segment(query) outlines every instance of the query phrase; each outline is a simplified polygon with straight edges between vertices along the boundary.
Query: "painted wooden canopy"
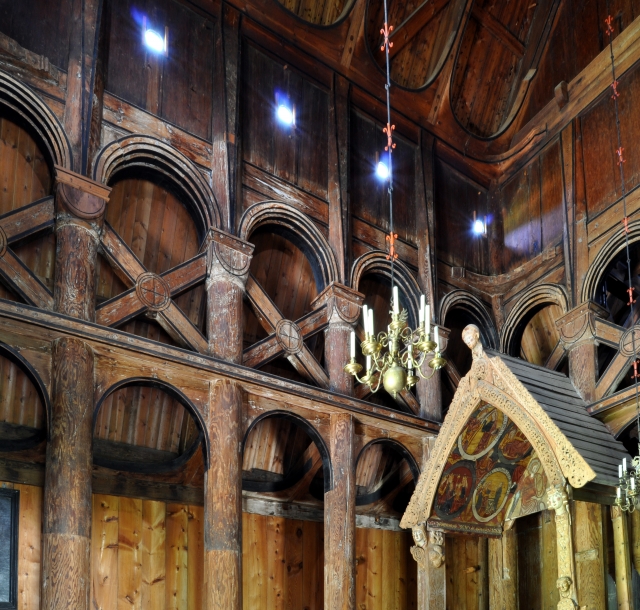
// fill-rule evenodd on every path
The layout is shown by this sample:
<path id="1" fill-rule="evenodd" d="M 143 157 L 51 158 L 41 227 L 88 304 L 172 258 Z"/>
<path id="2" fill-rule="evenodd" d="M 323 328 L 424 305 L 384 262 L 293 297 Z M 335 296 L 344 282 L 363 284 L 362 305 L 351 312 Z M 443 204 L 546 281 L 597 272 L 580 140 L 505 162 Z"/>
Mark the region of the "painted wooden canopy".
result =
<path id="1" fill-rule="evenodd" d="M 617 465 L 628 455 L 623 445 L 612 436 L 603 423 L 589 416 L 583 401 L 565 375 L 496 352 L 483 350 L 476 326 L 470 325 L 463 330 L 463 340 L 472 349 L 473 359 L 471 370 L 461 381 L 432 450 L 431 455 L 401 522 L 401 526 L 407 528 L 426 523 L 430 528 L 488 535 L 501 535 L 504 522 L 547 508 L 547 493 L 550 488 L 564 488 L 567 483 L 576 489 L 592 482 L 608 486 L 616 486 Z"/>

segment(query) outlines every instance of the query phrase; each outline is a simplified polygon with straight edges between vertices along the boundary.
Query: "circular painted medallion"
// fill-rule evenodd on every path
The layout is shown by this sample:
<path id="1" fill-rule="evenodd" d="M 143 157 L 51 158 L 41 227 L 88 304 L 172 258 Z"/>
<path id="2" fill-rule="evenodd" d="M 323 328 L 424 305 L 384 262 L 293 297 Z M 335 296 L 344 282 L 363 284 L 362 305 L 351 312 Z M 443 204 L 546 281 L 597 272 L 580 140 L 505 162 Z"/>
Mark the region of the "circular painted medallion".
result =
<path id="1" fill-rule="evenodd" d="M 458 448 L 460 453 L 463 458 L 474 461 L 490 452 L 497 442 L 508 424 L 509 420 L 501 411 L 490 405 L 484 405 L 477 410 L 468 421 L 465 429 L 458 438 Z"/>
<path id="2" fill-rule="evenodd" d="M 443 473 L 439 485 L 434 508 L 437 515 L 444 520 L 449 520 L 457 516 L 465 509 L 469 502 L 473 488 L 474 482 L 474 465 L 467 462 L 458 462 Z"/>
<path id="3" fill-rule="evenodd" d="M 490 521 L 498 515 L 505 505 L 508 497 L 511 484 L 511 475 L 509 471 L 503 468 L 496 468 L 484 476 L 478 484 L 473 494 L 472 509 L 474 517 L 480 522 L 486 522 Z"/>
<path id="4" fill-rule="evenodd" d="M 504 460 L 511 463 L 515 463 L 528 456 L 532 450 L 532 446 L 526 437 L 515 425 L 511 425 L 505 434 L 500 440 L 499 449 Z"/>
<path id="5" fill-rule="evenodd" d="M 293 354 L 297 353 L 302 349 L 303 343 L 303 336 L 301 330 L 294 322 L 287 320 L 280 320 L 276 326 L 276 339 L 284 351 L 289 354 Z"/>

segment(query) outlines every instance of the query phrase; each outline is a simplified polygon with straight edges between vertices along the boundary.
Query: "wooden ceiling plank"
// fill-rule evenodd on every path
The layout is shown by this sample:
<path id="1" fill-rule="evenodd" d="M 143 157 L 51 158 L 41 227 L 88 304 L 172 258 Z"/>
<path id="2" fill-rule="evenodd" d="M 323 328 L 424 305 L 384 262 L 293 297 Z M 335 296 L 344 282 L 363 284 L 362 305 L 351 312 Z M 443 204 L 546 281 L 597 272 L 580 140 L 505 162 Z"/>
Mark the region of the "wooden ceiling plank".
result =
<path id="1" fill-rule="evenodd" d="M 390 40 L 394 43 L 390 50 L 390 59 L 394 58 L 416 35 L 434 19 L 438 16 L 441 11 L 449 4 L 450 0 L 426 0 L 390 34 Z"/>
<path id="2" fill-rule="evenodd" d="M 525 54 L 525 47 L 511 31 L 490 13 L 483 10 L 475 3 L 471 13 L 473 18 L 483 26 L 502 44 L 513 53 L 520 58 Z"/>

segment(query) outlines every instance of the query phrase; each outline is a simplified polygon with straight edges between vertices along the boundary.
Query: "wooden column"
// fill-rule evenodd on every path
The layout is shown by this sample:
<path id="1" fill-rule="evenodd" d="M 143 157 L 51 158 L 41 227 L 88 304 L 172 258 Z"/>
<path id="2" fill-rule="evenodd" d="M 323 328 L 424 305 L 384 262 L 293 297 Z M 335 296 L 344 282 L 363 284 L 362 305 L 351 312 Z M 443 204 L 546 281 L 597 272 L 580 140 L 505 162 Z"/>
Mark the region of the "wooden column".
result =
<path id="1" fill-rule="evenodd" d="M 633 558 L 633 564 L 637 572 L 640 573 L 640 512 L 636 510 L 630 515 L 631 535 L 630 539 L 631 541 L 631 554 Z"/>
<path id="2" fill-rule="evenodd" d="M 355 466 L 354 443 L 354 421 L 350 414 L 331 414 L 330 425 L 330 449 L 333 477 L 333 488 L 324 495 L 324 514 L 325 528 L 324 551 L 324 610 L 353 610 L 355 606 Z"/>
<path id="3" fill-rule="evenodd" d="M 489 609 L 517 610 L 518 606 L 517 542 L 516 530 L 510 529 L 504 532 L 500 539 L 492 538 L 488 540 L 488 563 Z"/>
<path id="4" fill-rule="evenodd" d="M 595 318 L 600 317 L 605 318 L 609 315 L 603 308 L 593 302 L 589 301 L 578 306 L 566 314 L 556 322 L 560 332 L 560 338 L 565 348 L 569 353 L 569 367 L 570 377 L 575 387 L 583 399 L 587 402 L 593 402 L 596 398 L 595 389 L 597 374 L 597 345 L 595 335 Z"/>
<path id="5" fill-rule="evenodd" d="M 242 547 L 241 536 L 242 514 L 242 480 L 241 457 L 242 427 L 242 395 L 240 387 L 234 381 L 222 380 L 211 384 L 208 423 L 208 431 L 210 443 L 210 463 L 205 475 L 204 519 L 205 523 L 205 610 L 242 610 Z"/>
<path id="6" fill-rule="evenodd" d="M 558 570 L 557 586 L 561 598 L 558 604 L 558 610 L 573 609 L 577 604 L 578 593 L 577 593 L 573 547 L 573 540 L 568 498 L 564 489 L 557 487 L 547 491 L 547 505 L 549 509 L 555 511 L 556 535 Z"/>
<path id="7" fill-rule="evenodd" d="M 55 311 L 84 320 L 95 321 L 95 287 L 97 254 L 104 213 L 111 189 L 56 165 L 56 251 L 54 297 Z"/>
<path id="8" fill-rule="evenodd" d="M 312 309 L 326 307 L 328 326 L 325 332 L 325 364 L 329 377 L 329 390 L 347 395 L 353 395 L 353 377 L 347 373 L 343 369 L 350 359 L 350 336 L 358 319 L 364 299 L 363 295 L 345 286 L 332 282 L 312 303 Z"/>
<path id="9" fill-rule="evenodd" d="M 615 575 L 618 606 L 618 610 L 633 610 L 632 593 L 631 561 L 629 543 L 629 534 L 627 520 L 627 516 L 617 505 L 610 508 L 613 525 L 614 548 L 615 564 Z"/>
<path id="10" fill-rule="evenodd" d="M 417 384 L 417 392 L 420 405 L 420 416 L 427 419 L 438 422 L 442 422 L 442 399 L 441 376 L 443 373 L 442 369 L 436 371 L 430 379 L 422 380 Z M 442 353 L 446 352 L 450 330 L 443 327 L 439 327 L 439 333 Z M 429 359 L 434 355 L 429 355 L 423 364 L 422 369 L 424 375 L 428 376 L 433 373 L 432 369 L 428 366 Z M 434 323 L 432 320 L 432 328 Z"/>
<path id="11" fill-rule="evenodd" d="M 243 333 L 242 321 L 243 317 L 243 296 L 254 246 L 222 231 L 211 229 L 208 239 L 208 277 L 206 282 L 207 300 L 207 332 L 209 353 L 213 356 L 233 363 L 242 363 Z"/>
<path id="12" fill-rule="evenodd" d="M 94 357 L 91 348 L 82 341 L 72 338 L 60 338 L 53 342 L 53 386 L 51 426 L 46 451 L 46 460 L 43 525 L 42 572 L 42 610 L 90 610 L 89 598 L 91 578 L 90 562 L 92 487 L 92 432 L 94 393 Z"/>
<path id="13" fill-rule="evenodd" d="M 234 381 L 224 380 L 211 385 L 208 419 L 209 451 L 209 467 L 205 474 L 204 513 L 205 525 L 205 609 L 210 610 L 242 610 L 242 546 L 241 537 L 242 515 L 242 466 L 241 462 L 242 424 L 242 391 Z M 242 363 L 243 318 L 242 305 L 245 285 L 254 246 L 213 228 L 208 236 L 207 325 L 210 355 L 235 363 Z"/>

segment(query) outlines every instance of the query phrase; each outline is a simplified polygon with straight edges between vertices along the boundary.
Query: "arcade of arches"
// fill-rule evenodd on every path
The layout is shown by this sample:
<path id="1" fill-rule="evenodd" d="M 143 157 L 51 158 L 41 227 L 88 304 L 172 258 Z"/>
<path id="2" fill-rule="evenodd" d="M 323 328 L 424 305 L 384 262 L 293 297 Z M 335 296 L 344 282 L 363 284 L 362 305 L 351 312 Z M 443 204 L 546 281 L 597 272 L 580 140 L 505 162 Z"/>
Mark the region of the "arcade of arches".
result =
<path id="1" fill-rule="evenodd" d="M 623 510 L 616 500 L 619 464 L 638 455 L 638 401 L 634 379 L 640 310 L 640 122 L 640 0 L 389 0 L 391 108 L 394 125 L 392 224 L 386 184 L 374 172 L 385 146 L 383 0 L 0 0 L 0 608 L 19 610 L 610 610 L 640 610 L 640 511 Z M 362 305 L 372 310 L 378 331 L 387 325 L 393 286 L 413 328 L 418 325 L 420 296 L 425 294 L 447 366 L 394 396 L 359 383 L 343 370 L 356 334 L 355 360 L 364 365 Z M 387 239 L 392 229 L 398 258 L 390 265 Z"/>

